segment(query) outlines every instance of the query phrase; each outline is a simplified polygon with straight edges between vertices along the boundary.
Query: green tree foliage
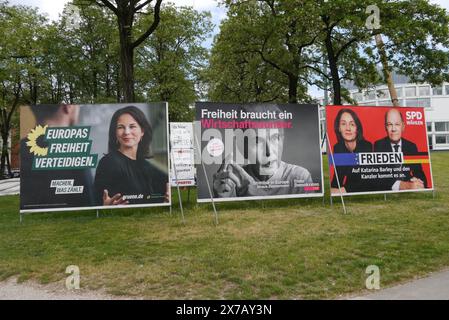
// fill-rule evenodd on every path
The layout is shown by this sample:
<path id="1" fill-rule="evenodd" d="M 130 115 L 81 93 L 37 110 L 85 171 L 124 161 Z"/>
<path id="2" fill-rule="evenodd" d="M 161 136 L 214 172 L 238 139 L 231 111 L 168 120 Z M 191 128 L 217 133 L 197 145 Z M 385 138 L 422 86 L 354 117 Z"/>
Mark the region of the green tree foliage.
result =
<path id="1" fill-rule="evenodd" d="M 348 91 L 344 87 L 344 82 L 352 82 L 360 88 L 365 88 L 387 81 L 380 76 L 380 58 L 372 35 L 381 32 L 386 38 L 385 45 L 389 63 L 396 72 L 409 76 L 414 81 L 425 81 L 435 85 L 447 79 L 449 74 L 448 45 L 448 12 L 424 0 L 398 0 L 378 1 L 356 0 L 352 1 L 338 0 L 289 0 L 285 1 L 269 0 L 222 0 L 228 9 L 228 17 L 222 24 L 220 34 L 216 37 L 207 74 L 209 93 L 210 98 L 232 101 L 261 101 L 279 98 L 272 91 L 278 92 L 281 101 L 286 90 L 290 102 L 307 100 L 306 89 L 296 95 L 294 91 L 312 83 L 325 90 L 330 83 L 334 104 L 340 104 L 344 101 L 351 101 Z M 365 8 L 377 3 L 381 14 L 381 30 L 367 29 L 366 22 L 369 16 Z M 271 68 L 271 74 L 265 72 Z M 268 74 L 268 79 L 263 78 Z"/>
<path id="2" fill-rule="evenodd" d="M 0 123 L 1 141 L 8 141 L 10 130 L 18 128 L 18 106 L 22 103 L 103 103 L 125 101 L 168 101 L 170 105 L 170 118 L 174 121 L 192 120 L 189 105 L 206 95 L 210 100 L 232 102 L 306 102 L 311 100 L 306 91 L 311 84 L 326 89 L 330 84 L 334 105 L 351 100 L 343 85 L 349 80 L 361 88 L 366 88 L 384 81 L 379 73 L 381 57 L 374 41 L 374 34 L 382 34 L 385 44 L 386 65 L 401 74 L 408 76 L 415 82 L 426 82 L 436 85 L 449 80 L 449 16 L 445 10 L 425 0 L 221 0 L 227 9 L 227 18 L 222 22 L 220 32 L 215 38 L 210 56 L 202 44 L 212 29 L 210 15 L 187 8 L 178 8 L 161 0 L 145 1 L 73 0 L 79 9 L 79 16 L 75 24 L 73 14 L 68 5 L 58 21 L 50 22 L 33 9 L 23 6 L 12 6 L 6 1 L 0 0 Z M 376 4 L 380 9 L 380 30 L 366 28 L 367 6 Z M 7 166 L 8 151 L 4 143 L 1 152 L 1 174 Z"/>
<path id="3" fill-rule="evenodd" d="M 221 31 L 215 39 L 210 58 L 209 67 L 203 74 L 203 80 L 207 83 L 208 97 L 211 101 L 238 102 L 269 102 L 273 101 L 284 102 L 288 101 L 288 90 L 284 89 L 288 86 L 288 81 L 282 72 L 264 63 L 259 53 L 247 50 L 242 45 L 251 42 L 251 34 L 246 32 L 235 32 L 239 25 L 238 18 L 228 18 L 221 25 Z"/>
<path id="4" fill-rule="evenodd" d="M 199 98 L 199 79 L 201 71 L 206 67 L 209 52 L 201 45 L 212 30 L 209 13 L 200 13 L 188 7 L 176 8 L 172 5 L 163 5 L 161 12 L 161 18 L 164 22 L 158 28 L 149 39 L 145 41 L 137 51 L 136 64 L 136 80 L 139 90 L 139 94 L 147 100 L 156 101 L 168 101 L 171 120 L 184 121 L 193 121 L 193 113 L 187 107 Z M 143 18 L 142 25 L 148 25 L 147 21 Z"/>
<path id="5" fill-rule="evenodd" d="M 3 36 L 0 40 L 0 125 L 2 140 L 7 141 L 10 130 L 19 128 L 18 106 L 23 103 L 29 104 L 88 103 L 109 103 L 122 101 L 125 94 L 121 77 L 122 71 L 119 34 L 116 16 L 107 7 L 84 5 L 79 5 L 76 19 L 69 3 L 57 21 L 50 22 L 34 10 L 24 6 L 13 6 L 5 2 L 0 2 L 0 31 Z M 140 101 L 168 101 L 170 105 L 170 118 L 174 121 L 192 120 L 192 115 L 189 105 L 193 104 L 200 96 L 199 81 L 201 71 L 207 62 L 207 50 L 201 45 L 212 29 L 210 14 L 198 12 L 190 8 L 178 8 L 168 4 L 161 7 L 161 15 L 167 22 L 142 41 L 136 49 L 137 54 L 133 67 L 138 85 L 136 91 L 136 98 Z M 153 18 L 150 14 L 139 14 L 134 24 L 136 33 L 144 34 Z M 7 166 L 7 149 L 5 144 L 2 150 L 1 170 Z"/>
<path id="6" fill-rule="evenodd" d="M 118 49 L 119 45 L 117 41 L 118 36 L 118 32 L 115 27 L 115 17 L 107 10 L 95 6 L 87 7 L 80 6 L 79 11 L 79 25 L 73 25 L 70 21 L 70 13 L 64 15 L 59 23 L 60 33 L 58 34 L 65 36 L 65 43 L 70 46 L 70 52 L 67 52 L 66 58 L 72 52 L 73 56 L 67 60 L 65 66 L 79 62 L 82 64 L 74 67 L 74 73 L 65 72 L 66 75 L 76 76 L 75 83 L 75 92 L 80 91 L 80 96 L 72 95 L 71 100 L 76 98 L 76 102 L 91 103 L 100 102 L 116 102 L 120 101 L 121 93 L 119 76 L 120 74 L 120 67 Z"/>
<path id="7" fill-rule="evenodd" d="M 121 75 L 121 85 L 123 93 L 122 101 L 127 102 L 135 102 L 135 76 L 134 61 L 135 49 L 137 48 L 154 33 L 160 23 L 160 15 L 162 0 L 117 0 L 113 1 L 105 0 L 78 0 L 74 2 L 81 7 L 86 5 L 89 6 L 94 4 L 109 11 L 116 16 L 117 27 L 119 38 L 120 48 L 119 53 L 120 57 Z M 137 33 L 134 26 L 139 23 L 139 19 L 146 14 L 152 17 L 150 23 L 144 27 L 141 33 Z"/>
<path id="8" fill-rule="evenodd" d="M 426 82 L 437 86 L 444 81 L 449 81 L 449 15 L 446 10 L 426 0 L 413 0 L 391 1 L 377 1 L 381 15 L 381 28 L 377 31 L 385 36 L 385 47 L 390 65 L 400 73 L 409 76 L 412 82 Z"/>
<path id="9" fill-rule="evenodd" d="M 255 96 L 262 100 L 272 100 L 281 99 L 282 91 L 279 97 L 269 94 L 267 99 L 257 91 L 268 87 L 262 75 L 266 74 L 265 67 L 274 68 L 280 76 L 275 82 L 287 82 L 288 102 L 294 103 L 299 100 L 303 101 L 309 99 L 306 93 L 309 82 L 310 63 L 308 51 L 312 48 L 319 34 L 316 24 L 318 23 L 317 17 L 309 13 L 314 9 L 312 1 L 301 1 L 299 6 L 298 1 L 292 0 L 279 1 L 271 0 L 252 1 L 234 0 L 224 1 L 228 9 L 228 18 L 223 24 L 223 30 L 227 33 L 231 32 L 233 35 L 218 36 L 215 45 L 231 48 L 238 56 L 235 62 L 244 63 L 235 70 L 241 74 L 236 74 L 235 80 L 242 77 L 242 67 L 247 70 L 255 70 L 263 78 L 250 76 L 249 80 L 241 81 L 245 84 L 240 88 L 248 88 L 248 82 L 252 85 Z M 215 66 L 219 66 L 216 55 L 212 60 Z M 262 68 L 256 68 L 261 64 L 266 65 Z M 222 86 L 226 84 L 222 80 Z M 308 15 L 308 19 L 303 18 Z"/>
<path id="10" fill-rule="evenodd" d="M 6 168 L 11 173 L 7 143 L 11 130 L 19 131 L 19 125 L 17 113 L 19 104 L 25 101 L 29 101 L 34 95 L 33 89 L 35 85 L 36 76 L 39 72 L 35 57 L 41 55 L 41 48 L 38 41 L 45 19 L 34 10 L 26 7 L 20 6 L 10 7 L 7 2 L 0 2 L 0 41 L 0 131 L 2 144 L 1 146 L 0 177 L 2 177 Z"/>
<path id="11" fill-rule="evenodd" d="M 352 82 L 359 87 L 363 88 L 375 84 L 379 83 L 380 79 L 377 70 L 376 62 L 373 58 L 372 54 L 367 54 L 367 46 L 371 40 L 371 31 L 365 27 L 367 16 L 365 8 L 372 3 L 368 0 L 362 0 L 346 1 L 342 0 L 328 1 L 321 0 L 315 2 L 319 19 L 320 36 L 317 42 L 317 49 L 314 56 L 314 61 L 318 62 L 315 66 L 315 71 L 314 76 L 318 76 L 321 81 L 316 81 L 322 89 L 326 89 L 326 85 L 330 82 L 332 90 L 333 104 L 340 105 L 345 101 L 351 101 L 349 93 L 342 84 L 342 82 Z"/>

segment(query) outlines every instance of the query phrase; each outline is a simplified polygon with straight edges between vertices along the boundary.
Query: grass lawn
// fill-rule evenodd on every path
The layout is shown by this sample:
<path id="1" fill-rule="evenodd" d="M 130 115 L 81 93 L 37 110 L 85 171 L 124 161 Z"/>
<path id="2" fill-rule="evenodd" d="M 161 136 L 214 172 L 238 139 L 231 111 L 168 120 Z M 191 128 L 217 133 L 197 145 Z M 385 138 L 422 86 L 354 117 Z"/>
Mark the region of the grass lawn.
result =
<path id="1" fill-rule="evenodd" d="M 17 196 L 0 198 L 0 280 L 16 275 L 20 281 L 31 279 L 44 283 L 63 281 L 67 276 L 64 271 L 68 265 L 76 265 L 80 267 L 82 288 L 102 289 L 112 294 L 156 298 L 253 299 L 334 298 L 345 294 L 364 291 L 367 265 L 378 265 L 381 273 L 381 286 L 385 287 L 449 266 L 449 152 L 436 152 L 431 155 L 437 192 L 434 200 L 430 193 L 390 195 L 385 203 L 383 195 L 346 198 L 348 214 L 344 216 L 339 199 L 331 208 L 327 194 L 324 206 L 321 198 L 291 200 L 242 202 L 218 204 L 220 224 L 215 227 L 211 206 L 194 204 L 195 193 L 191 195 L 190 203 L 185 202 L 186 224 L 182 224 L 179 210 L 175 209 L 170 216 L 167 208 L 106 211 L 97 220 L 94 211 L 27 215 L 20 225 L 18 212 L 19 200 Z M 324 185 L 328 188 L 327 177 Z M 187 199 L 187 191 L 182 194 Z"/>

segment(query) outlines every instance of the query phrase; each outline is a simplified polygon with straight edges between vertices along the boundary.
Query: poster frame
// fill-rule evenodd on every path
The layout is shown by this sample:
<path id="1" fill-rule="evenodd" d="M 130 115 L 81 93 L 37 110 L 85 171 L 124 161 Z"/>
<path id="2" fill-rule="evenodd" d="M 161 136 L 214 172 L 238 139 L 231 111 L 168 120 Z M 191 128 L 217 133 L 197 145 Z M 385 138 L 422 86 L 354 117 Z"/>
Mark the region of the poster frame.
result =
<path id="1" fill-rule="evenodd" d="M 431 153 L 429 148 L 428 137 L 428 132 L 426 123 L 424 123 L 426 138 L 425 138 L 427 150 L 429 157 L 429 164 L 430 172 L 432 180 L 432 188 L 394 191 L 392 190 L 376 191 L 360 192 L 342 193 L 341 191 L 338 193 L 332 193 L 332 189 L 331 185 L 332 181 L 330 177 L 329 178 L 330 198 L 339 197 L 346 197 L 364 195 L 375 195 L 382 194 L 386 196 L 388 194 L 396 194 L 426 192 L 435 192 L 435 181 L 433 175 L 432 166 Z M 366 108 L 364 107 L 377 108 L 421 108 L 426 120 L 425 111 L 425 107 L 421 107 L 409 106 L 405 107 L 399 106 L 400 107 L 388 106 L 369 106 L 349 105 L 345 106 L 341 105 L 325 105 L 325 111 L 329 107 L 351 107 Z M 326 126 L 326 133 L 329 138 L 328 129 L 327 124 Z M 329 163 L 329 177 L 331 167 Z M 331 147 L 330 140 L 329 142 L 329 148 Z M 327 120 L 327 112 L 326 115 L 326 122 Z"/>
<path id="2" fill-rule="evenodd" d="M 169 123 L 168 102 L 149 102 L 147 103 L 138 103 L 141 104 L 146 104 L 151 106 L 151 104 L 156 104 L 160 103 L 165 105 L 166 121 L 167 153 L 168 169 L 168 183 L 170 186 L 168 190 L 169 201 L 164 203 L 148 204 L 125 205 L 107 206 L 101 206 L 79 207 L 61 208 L 29 209 L 19 209 L 20 219 L 22 221 L 22 214 L 43 213 L 61 212 L 78 211 L 100 210 L 123 209 L 145 208 L 160 207 L 171 207 L 172 203 L 172 195 L 170 182 L 171 178 L 170 165 L 171 167 L 170 150 Z M 115 103 L 111 103 L 111 105 L 118 105 Z M 84 104 L 87 105 L 93 105 L 91 104 Z M 83 105 L 82 103 L 77 105 Z"/>
<path id="3" fill-rule="evenodd" d="M 325 195 L 324 174 L 323 161 L 323 156 L 320 148 L 320 159 L 321 181 L 321 193 L 312 193 L 292 194 L 269 196 L 257 196 L 243 197 L 221 198 L 213 198 L 213 201 L 211 198 L 199 199 L 197 193 L 197 203 L 210 203 L 231 202 L 235 202 L 255 200 L 282 200 L 308 198 L 323 198 Z M 318 104 L 295 104 L 301 106 L 307 106 L 305 105 L 316 107 L 317 117 L 318 135 L 316 144 L 321 147 L 321 137 L 320 108 Z M 197 140 L 198 149 L 199 147 L 198 153 L 202 158 L 202 153 L 201 146 Z M 245 103 L 221 103 L 224 105 L 241 105 Z M 210 181 L 205 174 L 205 178 L 210 185 Z M 205 102 L 208 103 L 212 103 L 216 104 L 221 102 Z M 204 166 L 203 162 L 201 161 L 200 165 Z M 197 188 L 198 186 L 198 177 L 197 179 Z M 203 130 L 200 130 L 201 135 Z M 278 104 L 281 105 L 287 105 L 285 104 Z M 195 129 L 194 132 L 195 135 Z"/>

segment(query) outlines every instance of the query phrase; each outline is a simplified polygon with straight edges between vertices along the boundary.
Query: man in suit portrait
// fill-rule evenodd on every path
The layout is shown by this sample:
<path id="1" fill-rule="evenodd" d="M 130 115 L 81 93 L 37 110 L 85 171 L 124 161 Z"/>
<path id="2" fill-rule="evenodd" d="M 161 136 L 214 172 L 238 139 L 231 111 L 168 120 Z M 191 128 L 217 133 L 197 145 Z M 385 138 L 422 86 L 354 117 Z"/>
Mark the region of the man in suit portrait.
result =
<path id="1" fill-rule="evenodd" d="M 402 153 L 405 155 L 418 155 L 418 149 L 415 143 L 403 138 L 403 134 L 406 128 L 402 113 L 396 109 L 391 109 L 385 113 L 385 128 L 387 135 L 386 137 L 375 142 L 374 147 L 374 152 L 397 152 Z M 403 190 L 422 189 L 426 188 L 427 180 L 420 163 L 406 166 L 411 170 L 401 170 L 405 177 L 398 179 L 385 179 L 383 184 L 384 190 L 389 190 L 398 191 Z M 404 169 L 405 165 L 400 167 Z"/>

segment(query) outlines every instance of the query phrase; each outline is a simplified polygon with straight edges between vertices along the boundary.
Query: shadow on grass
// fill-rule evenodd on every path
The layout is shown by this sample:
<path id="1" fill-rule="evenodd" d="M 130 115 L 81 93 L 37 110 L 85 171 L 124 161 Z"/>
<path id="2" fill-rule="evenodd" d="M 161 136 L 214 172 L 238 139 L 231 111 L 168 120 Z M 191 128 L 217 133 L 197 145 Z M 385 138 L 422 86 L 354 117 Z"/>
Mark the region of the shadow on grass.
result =
<path id="1" fill-rule="evenodd" d="M 313 198 L 283 199 L 275 200 L 240 201 L 232 202 L 215 202 L 215 204 L 218 214 L 225 211 L 250 210 L 258 209 L 263 212 L 268 210 L 275 209 L 310 208 L 323 208 L 341 210 L 341 201 L 340 197 L 333 197 L 333 206 L 331 206 L 329 195 L 326 191 L 325 197 Z M 172 195 L 172 212 L 169 207 L 155 207 L 141 208 L 119 209 L 110 209 L 98 210 L 99 218 L 126 217 L 133 217 L 135 218 L 151 216 L 165 216 L 170 215 L 176 218 L 177 216 L 181 217 L 181 211 L 179 205 L 177 190 L 173 188 Z M 441 198 L 439 194 L 435 192 L 435 199 L 432 192 L 421 192 L 417 193 L 388 194 L 385 202 L 384 194 L 352 196 L 343 198 L 350 212 L 350 207 L 358 204 L 377 203 L 377 204 L 394 202 L 405 203 L 411 200 L 437 200 Z M 24 215 L 24 222 L 31 219 L 37 222 L 52 220 L 56 221 L 60 220 L 89 221 L 97 219 L 97 210 L 83 210 L 81 211 L 72 211 L 45 213 L 36 213 Z M 213 207 L 211 203 L 205 204 L 200 204 L 196 203 L 196 188 L 192 188 L 190 192 L 190 199 L 188 199 L 188 190 L 181 190 L 183 211 L 186 217 L 199 212 L 213 214 Z M 19 213 L 17 208 L 17 220 L 19 222 Z M 17 206 L 18 208 L 18 202 L 16 199 Z"/>
<path id="2" fill-rule="evenodd" d="M 329 174 L 326 155 L 323 159 L 324 187 L 325 191 L 324 198 L 302 198 L 290 199 L 224 202 L 215 202 L 218 213 L 225 211 L 229 211 L 259 209 L 262 211 L 273 209 L 285 209 L 310 207 L 321 208 L 335 208 L 337 211 L 341 209 L 341 201 L 340 197 L 333 197 L 332 201 L 334 205 L 332 207 L 329 192 Z M 175 216 L 181 214 L 179 203 L 178 188 L 172 188 L 172 212 L 169 207 L 156 207 L 121 209 L 111 209 L 99 210 L 99 214 L 101 218 L 112 217 L 135 217 L 151 215 L 157 216 L 162 215 L 170 215 Z M 35 221 L 67 219 L 74 220 L 89 220 L 96 219 L 97 214 L 97 210 L 87 210 L 83 211 L 72 211 L 48 213 L 25 214 L 25 220 L 29 220 L 31 215 Z M 181 191 L 182 205 L 186 216 L 192 213 L 213 213 L 213 207 L 211 203 L 207 204 L 198 204 L 196 201 L 197 195 L 197 191 L 195 187 L 183 187 Z M 386 198 L 386 202 L 395 201 L 400 203 L 412 200 L 437 200 L 441 199 L 441 195 L 436 191 L 434 196 L 431 192 L 408 192 L 399 194 L 387 194 Z M 379 204 L 385 202 L 385 198 L 384 194 L 376 194 L 374 195 L 368 195 L 346 196 L 344 200 L 348 207 L 359 204 L 375 203 Z M 1 198 L 7 200 L 2 202 L 2 207 L 8 211 L 16 211 L 19 220 L 18 208 L 19 206 L 19 196 L 10 196 Z M 442 164 L 440 160 L 448 155 L 449 152 L 436 152 L 431 154 L 436 161 L 437 166 Z"/>

